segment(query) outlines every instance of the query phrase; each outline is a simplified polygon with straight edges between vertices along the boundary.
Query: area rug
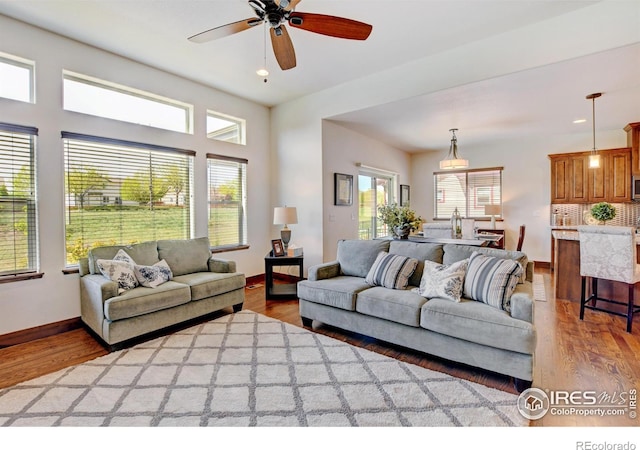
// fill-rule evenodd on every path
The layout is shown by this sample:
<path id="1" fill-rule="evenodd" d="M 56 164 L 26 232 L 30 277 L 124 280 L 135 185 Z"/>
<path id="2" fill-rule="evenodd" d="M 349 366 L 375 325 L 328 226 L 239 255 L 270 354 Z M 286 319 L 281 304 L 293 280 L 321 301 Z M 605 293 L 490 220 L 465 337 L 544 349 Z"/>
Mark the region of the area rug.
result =
<path id="1" fill-rule="evenodd" d="M 516 411 L 517 396 L 403 362 L 247 310 L 232 314 L 123 350 L 0 391 L 0 426 L 186 426 L 285 426 L 290 427 L 333 426 L 525 426 L 529 423 Z"/>
<path id="2" fill-rule="evenodd" d="M 547 302 L 544 284 L 544 279 L 542 274 L 533 274 L 533 282 L 534 300 L 536 301 Z"/>

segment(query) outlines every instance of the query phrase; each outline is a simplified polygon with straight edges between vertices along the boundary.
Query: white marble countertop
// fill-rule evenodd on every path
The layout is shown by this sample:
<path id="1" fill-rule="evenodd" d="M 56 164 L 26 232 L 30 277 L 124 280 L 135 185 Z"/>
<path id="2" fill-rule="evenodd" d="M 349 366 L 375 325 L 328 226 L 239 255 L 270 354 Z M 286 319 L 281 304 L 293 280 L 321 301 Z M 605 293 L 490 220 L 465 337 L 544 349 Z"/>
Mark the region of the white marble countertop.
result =
<path id="1" fill-rule="evenodd" d="M 552 230 L 552 236 L 554 239 L 565 240 L 570 240 L 579 241 L 579 231 L 563 230 Z M 640 245 L 640 234 L 636 234 L 636 244 Z"/>

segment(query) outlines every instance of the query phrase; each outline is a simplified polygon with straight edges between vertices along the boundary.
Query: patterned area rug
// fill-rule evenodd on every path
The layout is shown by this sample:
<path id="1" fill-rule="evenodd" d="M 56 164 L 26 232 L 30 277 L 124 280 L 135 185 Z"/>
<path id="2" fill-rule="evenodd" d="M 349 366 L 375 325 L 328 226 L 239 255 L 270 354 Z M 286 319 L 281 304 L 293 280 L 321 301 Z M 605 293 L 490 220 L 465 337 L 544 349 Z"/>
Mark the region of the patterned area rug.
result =
<path id="1" fill-rule="evenodd" d="M 403 362 L 249 311 L 242 311 L 66 369 L 0 391 L 0 426 L 288 426 L 527 426 L 528 422 L 516 410 L 517 396 Z"/>
<path id="2" fill-rule="evenodd" d="M 536 301 L 547 302 L 544 284 L 544 279 L 542 274 L 533 274 L 533 282 L 534 300 Z"/>

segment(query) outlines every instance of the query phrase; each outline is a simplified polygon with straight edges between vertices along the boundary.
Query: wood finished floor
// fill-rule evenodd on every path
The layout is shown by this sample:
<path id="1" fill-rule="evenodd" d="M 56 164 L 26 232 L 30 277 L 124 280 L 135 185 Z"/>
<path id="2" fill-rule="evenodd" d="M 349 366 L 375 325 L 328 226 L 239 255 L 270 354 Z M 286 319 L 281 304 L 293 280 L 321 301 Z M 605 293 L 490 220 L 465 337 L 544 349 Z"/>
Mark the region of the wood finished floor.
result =
<path id="1" fill-rule="evenodd" d="M 612 394 L 639 388 L 640 370 L 640 317 L 635 317 L 633 334 L 626 333 L 623 318 L 587 310 L 584 322 L 578 319 L 578 304 L 563 300 L 556 300 L 553 293 L 554 275 L 547 270 L 537 270 L 544 277 L 547 302 L 536 302 L 535 318 L 538 329 L 538 339 L 534 385 L 544 390 L 590 390 Z M 0 349 L 0 388 L 10 386 L 106 354 L 106 350 L 83 329 L 79 329 L 31 342 Z M 452 363 L 376 341 L 369 338 L 320 325 L 315 331 L 355 345 L 418 365 L 516 394 L 510 378 Z M 264 301 L 264 286 L 258 284 L 246 289 L 245 308 L 301 327 L 297 300 L 277 301 Z M 558 416 L 547 414 L 543 419 L 532 421 L 531 426 L 639 426 L 640 421 L 622 417 L 585 417 L 576 415 Z"/>

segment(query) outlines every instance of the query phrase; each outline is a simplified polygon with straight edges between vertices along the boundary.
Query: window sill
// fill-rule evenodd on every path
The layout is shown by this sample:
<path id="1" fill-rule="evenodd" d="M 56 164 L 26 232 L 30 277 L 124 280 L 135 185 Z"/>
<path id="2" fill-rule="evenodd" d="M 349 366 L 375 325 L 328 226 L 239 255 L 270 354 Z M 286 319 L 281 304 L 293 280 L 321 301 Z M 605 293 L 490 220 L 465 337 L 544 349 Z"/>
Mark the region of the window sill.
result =
<path id="1" fill-rule="evenodd" d="M 228 252 L 240 250 L 246 250 L 250 248 L 250 246 L 248 245 L 238 245 L 240 246 L 226 247 L 210 248 L 212 254 Z"/>
<path id="2" fill-rule="evenodd" d="M 62 272 L 65 275 L 74 274 L 78 274 L 79 272 L 79 268 L 66 268 L 68 269 L 63 269 Z"/>
<path id="3" fill-rule="evenodd" d="M 25 274 L 21 274 L 11 275 L 0 276 L 0 284 L 7 283 L 29 280 L 42 278 L 44 275 L 44 273 L 29 273 Z"/>

